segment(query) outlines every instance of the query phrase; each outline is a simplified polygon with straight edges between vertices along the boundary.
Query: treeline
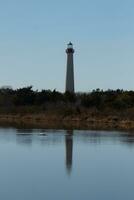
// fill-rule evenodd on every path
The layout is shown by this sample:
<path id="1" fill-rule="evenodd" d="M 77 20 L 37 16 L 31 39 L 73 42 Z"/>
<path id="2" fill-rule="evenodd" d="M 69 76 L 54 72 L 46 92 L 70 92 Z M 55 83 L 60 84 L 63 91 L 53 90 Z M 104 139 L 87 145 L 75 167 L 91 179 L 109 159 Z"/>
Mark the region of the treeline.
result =
<path id="1" fill-rule="evenodd" d="M 69 93 L 68 92 L 64 94 L 59 92 L 55 90 L 51 91 L 52 90 L 47 90 L 37 91 L 39 90 L 34 91 L 31 85 L 30 87 L 26 87 L 15 90 L 8 88 L 4 89 L 0 89 L 0 106 L 24 106 L 43 105 L 47 103 L 68 102 L 76 102 L 76 95 Z"/>
<path id="2" fill-rule="evenodd" d="M 117 110 L 123 110 L 127 109 L 132 108 L 134 107 L 134 91 L 124 91 L 119 89 L 115 90 L 109 90 L 105 91 L 98 89 L 97 90 L 93 90 L 91 93 L 85 94 L 80 95 L 81 103 L 84 107 L 90 108 L 91 107 L 95 107 L 100 110 L 102 109 L 111 108 Z"/>
<path id="3" fill-rule="evenodd" d="M 63 105 L 67 105 L 69 104 L 74 107 L 95 108 L 99 110 L 103 110 L 108 108 L 118 110 L 123 110 L 134 107 L 134 91 L 113 90 L 109 90 L 105 91 L 98 89 L 91 91 L 93 92 L 85 93 L 80 93 L 72 94 L 68 92 L 64 93 L 61 93 L 55 90 L 51 91 L 51 90 L 34 91 L 31 85 L 30 87 L 26 87 L 14 90 L 9 88 L 5 89 L 0 89 L 0 108 L 4 107 L 8 108 L 12 107 L 27 106 L 44 106 L 48 104 L 52 104 L 55 105 L 59 104 L 59 106 L 65 104 Z"/>

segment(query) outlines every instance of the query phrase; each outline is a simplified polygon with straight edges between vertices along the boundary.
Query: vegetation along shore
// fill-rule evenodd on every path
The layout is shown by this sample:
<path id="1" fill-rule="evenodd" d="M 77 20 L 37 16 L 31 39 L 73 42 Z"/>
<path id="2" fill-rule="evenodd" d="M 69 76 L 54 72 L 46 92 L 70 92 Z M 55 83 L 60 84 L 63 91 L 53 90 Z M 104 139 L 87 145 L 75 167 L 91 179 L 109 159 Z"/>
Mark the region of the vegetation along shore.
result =
<path id="1" fill-rule="evenodd" d="M 5 88 L 0 89 L 0 124 L 12 124 L 35 125 L 35 127 L 50 128 L 85 128 L 89 129 L 92 128 L 105 129 L 109 128 L 116 129 L 134 129 L 134 91 L 113 90 L 109 90 L 105 91 L 98 89 L 92 91 L 88 93 L 77 93 L 75 94 L 67 92 L 65 93 L 61 93 L 55 90 L 52 91 L 50 90 L 34 91 L 31 86 L 27 87 L 14 90 L 9 88 L 3 89 Z"/>

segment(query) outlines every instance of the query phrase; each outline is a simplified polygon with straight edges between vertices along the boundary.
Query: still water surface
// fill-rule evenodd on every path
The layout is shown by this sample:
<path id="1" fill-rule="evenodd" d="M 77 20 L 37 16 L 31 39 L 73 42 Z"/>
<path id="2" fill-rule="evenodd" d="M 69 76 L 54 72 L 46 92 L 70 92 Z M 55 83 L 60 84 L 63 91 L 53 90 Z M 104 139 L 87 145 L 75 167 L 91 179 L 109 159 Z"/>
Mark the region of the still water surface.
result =
<path id="1" fill-rule="evenodd" d="M 91 200 L 134 200 L 134 135 L 133 133 L 109 131 L 82 131 L 72 130 L 68 131 L 62 130 L 34 130 L 6 128 L 1 128 L 0 131 L 0 199 L 3 200 Z"/>

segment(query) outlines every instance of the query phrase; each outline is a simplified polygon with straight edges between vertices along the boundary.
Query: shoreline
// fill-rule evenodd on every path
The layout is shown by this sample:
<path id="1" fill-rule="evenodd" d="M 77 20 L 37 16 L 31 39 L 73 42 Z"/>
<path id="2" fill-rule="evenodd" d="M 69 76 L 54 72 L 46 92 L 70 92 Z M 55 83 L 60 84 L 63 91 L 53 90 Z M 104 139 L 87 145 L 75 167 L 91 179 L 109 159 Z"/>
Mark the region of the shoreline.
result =
<path id="1" fill-rule="evenodd" d="M 133 120 L 125 119 L 118 119 L 114 117 L 90 117 L 84 118 L 76 116 L 76 117 L 70 116 L 64 117 L 59 115 L 55 115 L 35 114 L 26 114 L 22 115 L 18 114 L 1 114 L 0 117 L 0 126 L 9 127 L 9 126 L 14 127 L 22 127 L 50 129 L 79 129 L 88 130 L 92 129 L 97 130 L 120 130 L 133 131 L 134 129 L 134 122 Z"/>

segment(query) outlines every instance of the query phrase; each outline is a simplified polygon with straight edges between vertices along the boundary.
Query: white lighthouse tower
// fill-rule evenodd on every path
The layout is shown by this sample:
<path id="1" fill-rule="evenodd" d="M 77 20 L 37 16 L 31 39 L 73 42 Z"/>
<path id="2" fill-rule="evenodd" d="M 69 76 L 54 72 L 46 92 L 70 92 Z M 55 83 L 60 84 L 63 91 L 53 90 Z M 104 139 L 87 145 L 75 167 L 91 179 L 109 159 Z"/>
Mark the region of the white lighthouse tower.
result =
<path id="1" fill-rule="evenodd" d="M 67 64 L 66 79 L 66 87 L 65 92 L 75 93 L 73 92 L 75 92 L 74 85 L 74 70 L 73 55 L 74 53 L 73 44 L 70 42 L 67 47 L 66 51 L 67 55 Z"/>

